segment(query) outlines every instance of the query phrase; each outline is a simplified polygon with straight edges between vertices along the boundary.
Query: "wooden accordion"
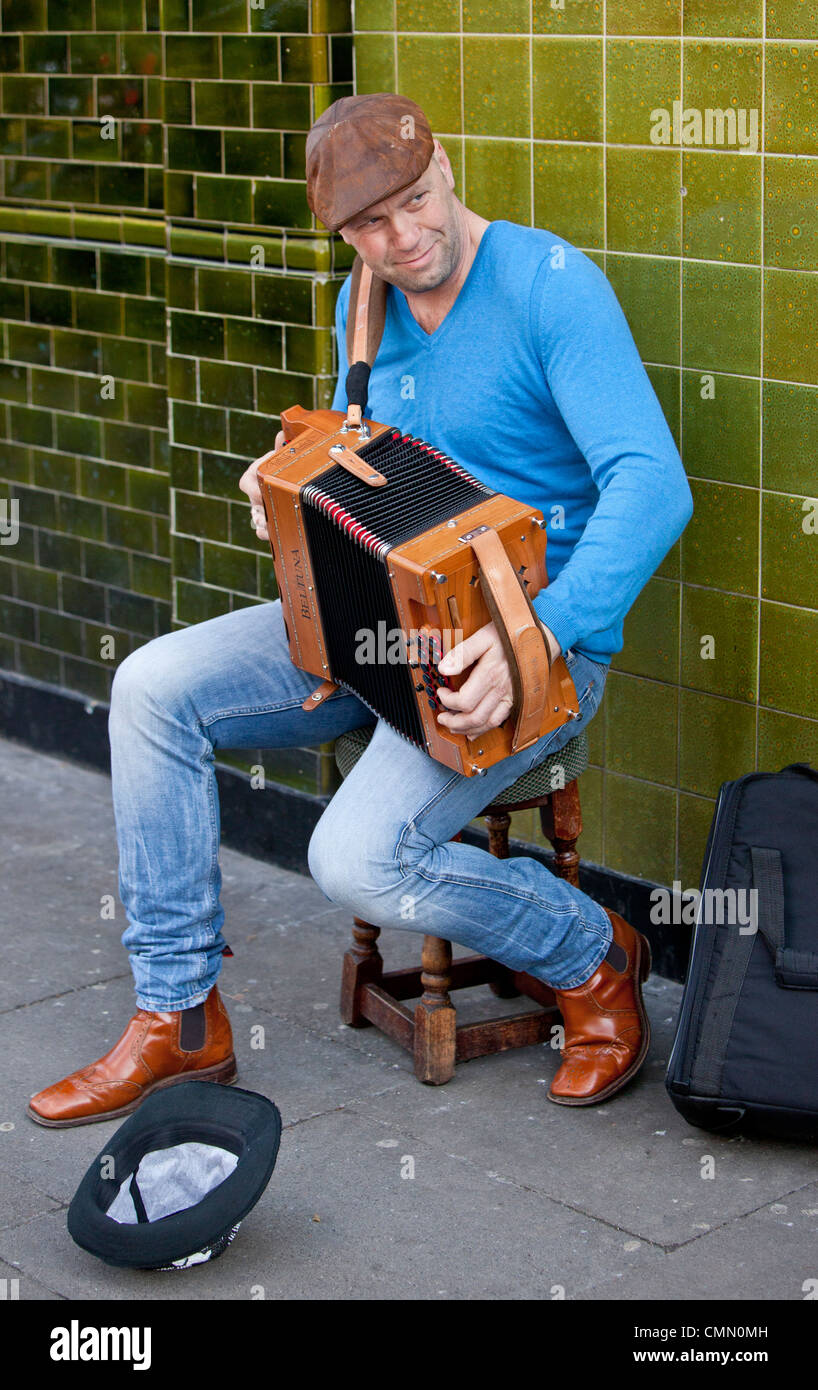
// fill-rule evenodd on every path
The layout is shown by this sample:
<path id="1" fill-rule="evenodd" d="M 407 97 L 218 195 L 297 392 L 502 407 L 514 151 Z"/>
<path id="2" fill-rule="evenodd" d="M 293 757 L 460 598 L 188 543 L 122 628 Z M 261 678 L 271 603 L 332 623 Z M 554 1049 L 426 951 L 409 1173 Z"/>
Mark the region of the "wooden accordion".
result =
<path id="1" fill-rule="evenodd" d="M 257 468 L 293 664 L 324 681 L 304 707 L 315 707 L 338 686 L 353 693 L 376 715 L 433 758 L 465 775 L 477 775 L 578 715 L 576 690 L 561 655 L 552 664 L 530 601 L 547 582 L 543 514 L 483 485 L 455 461 L 424 441 L 368 419 L 352 429 L 342 411 L 306 411 L 296 406 L 281 413 L 286 444 L 263 458 Z M 473 668 L 450 680 L 436 670 L 441 653 L 493 620 L 513 674 L 515 704 L 504 724 L 471 740 L 437 723 L 439 684 L 459 688 Z"/>

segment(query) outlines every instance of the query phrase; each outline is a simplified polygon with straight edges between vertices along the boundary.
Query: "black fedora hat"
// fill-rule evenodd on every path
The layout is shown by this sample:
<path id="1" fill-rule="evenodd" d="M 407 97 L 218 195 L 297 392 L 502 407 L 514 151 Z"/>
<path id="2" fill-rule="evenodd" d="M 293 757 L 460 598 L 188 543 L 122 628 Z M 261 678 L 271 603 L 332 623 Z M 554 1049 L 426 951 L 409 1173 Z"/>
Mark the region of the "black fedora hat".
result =
<path id="1" fill-rule="evenodd" d="M 235 1236 L 240 1223 L 262 1195 L 275 1165 L 281 1134 L 281 1116 L 275 1104 L 256 1092 L 191 1080 L 154 1093 L 120 1126 L 88 1169 L 70 1205 L 67 1217 L 68 1231 L 77 1244 L 112 1265 L 144 1269 L 183 1269 L 219 1256 Z"/>

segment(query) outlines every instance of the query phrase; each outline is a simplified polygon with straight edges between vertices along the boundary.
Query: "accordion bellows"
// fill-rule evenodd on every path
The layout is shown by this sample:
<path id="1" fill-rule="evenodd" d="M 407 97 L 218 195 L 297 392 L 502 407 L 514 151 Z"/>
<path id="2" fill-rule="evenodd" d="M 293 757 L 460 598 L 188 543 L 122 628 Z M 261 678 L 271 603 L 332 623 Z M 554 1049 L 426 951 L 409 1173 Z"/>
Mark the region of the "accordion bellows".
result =
<path id="1" fill-rule="evenodd" d="M 547 581 L 545 562 L 546 539 L 541 513 L 483 485 L 458 463 L 427 442 L 370 420 L 368 439 L 347 428 L 342 412 L 292 409 L 281 414 L 287 443 L 263 459 L 258 470 L 292 660 L 297 667 L 349 690 L 404 737 L 458 772 L 474 776 L 577 715 L 576 691 L 561 656 L 550 667 L 543 637 L 530 602 Z M 471 740 L 437 724 L 439 683 L 458 687 L 470 672 L 448 681 L 436 670 L 441 653 L 493 619 L 500 634 L 514 679 L 515 707 L 503 725 Z"/>

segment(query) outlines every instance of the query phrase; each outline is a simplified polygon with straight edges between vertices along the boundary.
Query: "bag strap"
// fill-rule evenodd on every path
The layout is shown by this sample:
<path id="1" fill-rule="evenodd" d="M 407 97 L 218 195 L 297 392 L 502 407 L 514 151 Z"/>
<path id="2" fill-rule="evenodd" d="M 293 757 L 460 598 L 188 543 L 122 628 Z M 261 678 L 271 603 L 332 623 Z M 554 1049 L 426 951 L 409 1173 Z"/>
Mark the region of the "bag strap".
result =
<path id="1" fill-rule="evenodd" d="M 348 404 L 346 426 L 361 430 L 363 413 L 366 407 L 370 372 L 383 335 L 386 309 L 387 283 L 379 277 L 356 255 L 351 274 L 351 284 L 346 329 L 346 344 L 348 367 L 345 385 Z"/>
<path id="2" fill-rule="evenodd" d="M 778 850 L 753 846 L 750 851 L 752 860 L 753 880 L 758 896 L 758 926 L 775 962 L 775 977 L 777 983 L 781 988 L 818 990 L 818 953 L 798 951 L 786 944 L 784 889 L 782 856 Z"/>

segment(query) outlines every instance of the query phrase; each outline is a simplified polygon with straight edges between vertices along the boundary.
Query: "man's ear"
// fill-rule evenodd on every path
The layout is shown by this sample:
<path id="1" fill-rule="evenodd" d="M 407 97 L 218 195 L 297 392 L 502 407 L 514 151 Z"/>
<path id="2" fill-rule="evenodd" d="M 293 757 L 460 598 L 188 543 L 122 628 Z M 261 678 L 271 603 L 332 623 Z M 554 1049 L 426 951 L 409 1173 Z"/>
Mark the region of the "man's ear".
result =
<path id="1" fill-rule="evenodd" d="M 455 182 L 453 173 L 450 162 L 445 150 L 438 139 L 434 138 L 434 156 L 449 187 L 453 189 Z"/>

